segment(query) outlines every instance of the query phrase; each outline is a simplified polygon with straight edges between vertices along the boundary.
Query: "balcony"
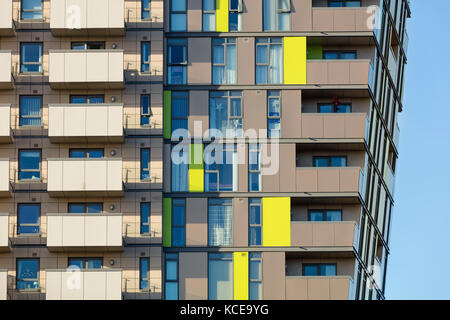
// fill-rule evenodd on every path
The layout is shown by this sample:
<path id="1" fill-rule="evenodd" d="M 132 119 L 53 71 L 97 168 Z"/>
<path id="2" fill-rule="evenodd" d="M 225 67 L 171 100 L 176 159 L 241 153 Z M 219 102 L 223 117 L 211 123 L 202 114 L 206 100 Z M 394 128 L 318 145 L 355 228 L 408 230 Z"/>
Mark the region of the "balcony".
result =
<path id="1" fill-rule="evenodd" d="M 70 158 L 66 159 L 48 159 L 48 192 L 51 197 L 115 197 L 123 195 L 122 172 L 122 159 L 108 159 L 104 158 L 96 159 L 87 159 Z"/>
<path id="2" fill-rule="evenodd" d="M 0 270 L 0 301 L 7 300 L 7 289 L 8 277 L 7 270 Z"/>
<path id="3" fill-rule="evenodd" d="M 370 60 L 360 59 L 356 60 L 307 60 L 307 84 L 336 86 L 341 85 L 358 85 L 367 86 L 369 85 L 370 65 Z"/>
<path id="4" fill-rule="evenodd" d="M 319 276 L 315 277 L 297 276 L 286 276 L 286 300 L 350 300 L 352 296 L 351 292 L 353 284 L 352 285 L 353 279 L 349 276 Z"/>
<path id="5" fill-rule="evenodd" d="M 312 7 L 312 15 L 313 31 L 324 32 L 373 32 L 373 25 L 368 24 L 368 21 L 374 21 L 371 18 L 373 11 L 368 11 L 368 7 L 348 8 Z"/>
<path id="6" fill-rule="evenodd" d="M 72 251 L 122 251 L 122 214 L 74 214 L 68 213 L 66 214 L 47 214 L 47 246 L 50 251 L 63 251 L 67 252 Z"/>
<path id="7" fill-rule="evenodd" d="M 0 11 L 0 36 L 4 37 L 7 36 L 12 36 L 14 35 L 13 14 L 12 16 L 13 11 L 13 7 L 12 4 L 13 0 L 3 0 L 2 3 L 2 7 Z"/>
<path id="8" fill-rule="evenodd" d="M 9 213 L 0 213 L 0 252 L 6 252 L 10 251 L 9 230 Z"/>
<path id="9" fill-rule="evenodd" d="M 54 36 L 119 36 L 125 34 L 124 11 L 124 0 L 97 0 L 93 1 L 87 0 L 51 0 L 51 12 L 50 27 L 51 31 Z M 75 15 L 79 15 L 79 20 L 75 19 Z"/>
<path id="10" fill-rule="evenodd" d="M 46 269 L 46 300 L 122 300 L 122 269 L 86 269 L 77 271 L 57 270 L 50 270 Z"/>
<path id="11" fill-rule="evenodd" d="M 10 172 L 10 166 L 9 159 L 0 159 L 0 198 L 9 197 L 11 196 Z"/>
<path id="12" fill-rule="evenodd" d="M 92 105 L 80 104 L 58 104 L 56 105 L 49 105 L 49 137 L 52 143 L 92 143 L 96 142 L 105 143 L 122 143 L 124 138 L 123 131 L 123 104 L 96 104 Z"/>
<path id="13" fill-rule="evenodd" d="M 0 89 L 7 89 L 5 90 L 12 89 L 14 86 L 14 79 L 12 73 L 12 58 L 11 51 L 1 50 L 0 51 Z"/>
<path id="14" fill-rule="evenodd" d="M 301 135 L 303 138 L 324 139 L 355 139 L 366 140 L 366 130 L 368 126 L 368 119 L 365 113 L 332 114 L 325 114 L 303 113 L 302 116 L 301 131 Z"/>
<path id="15" fill-rule="evenodd" d="M 50 86 L 54 89 L 121 89 L 124 87 L 123 50 L 49 50 L 49 78 Z"/>
<path id="16" fill-rule="evenodd" d="M 8 104 L 0 104 L 0 143 L 12 143 L 11 124 L 11 119 L 10 112 L 11 106 Z"/>
<path id="17" fill-rule="evenodd" d="M 293 221 L 291 224 L 291 246 L 312 247 L 347 247 L 353 249 L 355 243 L 355 237 L 357 234 L 357 227 L 356 222 L 350 221 L 322 222 L 298 221 Z"/>
<path id="18" fill-rule="evenodd" d="M 297 192 L 320 193 L 349 193 L 353 194 L 357 193 L 361 193 L 364 177 L 362 171 L 359 167 L 322 167 L 318 168 L 314 167 L 296 167 L 296 188 Z"/>

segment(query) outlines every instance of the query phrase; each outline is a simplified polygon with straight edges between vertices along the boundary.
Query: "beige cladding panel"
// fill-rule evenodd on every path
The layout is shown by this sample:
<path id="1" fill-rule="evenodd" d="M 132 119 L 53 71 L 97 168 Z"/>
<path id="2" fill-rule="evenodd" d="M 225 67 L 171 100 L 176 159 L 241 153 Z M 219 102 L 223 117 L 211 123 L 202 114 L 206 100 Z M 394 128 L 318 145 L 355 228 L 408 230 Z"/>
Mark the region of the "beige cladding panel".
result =
<path id="1" fill-rule="evenodd" d="M 0 194 L 3 193 L 9 193 L 10 189 L 10 164 L 9 160 L 4 159 L 0 159 Z"/>
<path id="2" fill-rule="evenodd" d="M 188 38 L 188 55 L 187 80 L 188 84 L 193 85 L 206 85 L 211 84 L 211 38 L 206 37 L 204 38 Z"/>
<path id="3" fill-rule="evenodd" d="M 2 105 L 4 104 L 0 104 L 0 143 L 4 141 L 5 142 L 10 142 L 11 140 L 11 106 L 8 104 Z"/>
<path id="4" fill-rule="evenodd" d="M 2 3 L 2 7 L 0 11 L 0 35 L 12 35 L 13 33 L 13 19 L 12 15 L 13 11 L 12 4 L 13 0 L 3 0 Z"/>
<path id="5" fill-rule="evenodd" d="M 3 251 L 9 247 L 9 214 L 7 213 L 0 213 L 0 252 Z"/>
<path id="6" fill-rule="evenodd" d="M 179 271 L 180 279 L 179 284 L 180 300 L 204 300 L 208 299 L 208 254 L 205 252 L 181 252 L 179 255 Z"/>
<path id="7" fill-rule="evenodd" d="M 8 296 L 7 297 L 8 279 L 8 275 L 7 270 L 0 270 L 0 301 L 5 300 L 7 300 Z"/>
<path id="8" fill-rule="evenodd" d="M 201 32 L 202 30 L 202 0 L 191 0 L 187 2 L 187 31 L 190 32 Z"/>
<path id="9" fill-rule="evenodd" d="M 0 51 L 0 89 L 4 87 L 7 88 L 11 88 L 12 86 L 12 80 L 13 80 L 11 75 L 12 73 L 12 56 L 11 51 Z M 0 12 L 2 11 L 1 9 Z"/>
<path id="10" fill-rule="evenodd" d="M 285 300 L 285 252 L 265 252 L 262 254 L 263 268 L 263 299 L 268 300 Z"/>
<path id="11" fill-rule="evenodd" d="M 200 246 L 204 247 L 208 245 L 207 210 L 207 198 L 188 198 L 186 201 L 186 246 Z"/>

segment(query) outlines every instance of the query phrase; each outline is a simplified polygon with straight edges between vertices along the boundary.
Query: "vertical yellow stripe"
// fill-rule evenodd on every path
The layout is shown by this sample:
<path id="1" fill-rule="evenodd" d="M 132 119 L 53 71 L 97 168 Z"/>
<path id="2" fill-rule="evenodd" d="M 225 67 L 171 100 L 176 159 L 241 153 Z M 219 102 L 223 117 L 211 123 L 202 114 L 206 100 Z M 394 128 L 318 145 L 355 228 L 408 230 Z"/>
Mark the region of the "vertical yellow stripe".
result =
<path id="1" fill-rule="evenodd" d="M 307 44 L 306 37 L 284 37 L 284 84 L 306 84 L 307 75 L 306 64 L 307 48 Z"/>
<path id="2" fill-rule="evenodd" d="M 279 197 L 277 198 L 263 198 L 262 206 L 263 214 L 263 246 L 291 246 L 291 210 L 290 205 L 291 201 L 289 197 Z"/>
<path id="3" fill-rule="evenodd" d="M 228 0 L 216 0 L 216 31 L 219 32 L 228 32 L 229 30 L 229 11 L 228 4 L 229 6 Z"/>
<path id="4" fill-rule="evenodd" d="M 189 192 L 204 192 L 204 169 L 189 169 Z"/>
<path id="5" fill-rule="evenodd" d="M 248 252 L 236 252 L 233 254 L 234 274 L 234 300 L 248 300 L 249 294 L 249 261 Z"/>

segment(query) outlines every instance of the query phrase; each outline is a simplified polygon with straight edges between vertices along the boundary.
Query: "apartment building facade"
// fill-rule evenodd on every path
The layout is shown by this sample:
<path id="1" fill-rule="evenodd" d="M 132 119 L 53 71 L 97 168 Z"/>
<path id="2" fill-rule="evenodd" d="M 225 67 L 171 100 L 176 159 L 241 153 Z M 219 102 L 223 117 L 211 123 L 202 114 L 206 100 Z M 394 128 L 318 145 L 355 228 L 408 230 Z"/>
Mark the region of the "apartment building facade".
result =
<path id="1" fill-rule="evenodd" d="M 404 22 L 410 14 L 408 1 L 246 0 L 174 0 L 165 2 L 164 13 L 165 46 L 163 243 L 164 247 L 164 299 L 383 299 L 389 248 L 389 232 L 394 203 L 395 162 L 398 155 L 398 114 L 402 107 L 403 80 L 407 42 Z"/>
<path id="2" fill-rule="evenodd" d="M 86 299 L 266 299 L 383 299 L 389 248 L 390 223 L 394 205 L 395 162 L 398 156 L 398 114 L 402 109 L 403 82 L 407 45 L 405 21 L 411 14 L 406 0 L 94 0 L 6 0 L 1 3 L 0 20 L 0 299 Z"/>

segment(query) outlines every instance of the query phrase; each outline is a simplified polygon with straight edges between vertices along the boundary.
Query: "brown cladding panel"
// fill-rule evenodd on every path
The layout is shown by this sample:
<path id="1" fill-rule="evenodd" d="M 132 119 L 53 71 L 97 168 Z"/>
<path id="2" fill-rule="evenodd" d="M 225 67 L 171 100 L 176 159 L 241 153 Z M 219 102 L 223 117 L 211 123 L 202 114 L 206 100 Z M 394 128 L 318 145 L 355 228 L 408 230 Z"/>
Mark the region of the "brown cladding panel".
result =
<path id="1" fill-rule="evenodd" d="M 255 81 L 255 42 L 254 38 L 240 37 L 237 40 L 237 69 L 238 77 L 237 82 L 241 85 L 253 85 Z"/>
<path id="2" fill-rule="evenodd" d="M 186 246 L 207 246 L 207 198 L 188 198 L 186 205 Z"/>
<path id="3" fill-rule="evenodd" d="M 295 142 L 290 144 L 280 144 L 279 169 L 279 175 L 280 183 L 279 192 L 296 192 L 296 178 L 294 173 L 296 169 L 296 146 Z"/>
<path id="4" fill-rule="evenodd" d="M 259 136 L 259 129 L 267 129 L 267 111 L 266 94 L 266 90 L 243 90 L 243 113 L 244 117 L 243 122 L 243 127 L 244 131 L 251 129 L 256 130 L 257 135 Z"/>
<path id="5" fill-rule="evenodd" d="M 208 297 L 208 272 L 207 267 L 208 265 L 207 252 L 183 252 L 179 254 L 179 296 L 180 300 L 206 300 Z"/>
<path id="6" fill-rule="evenodd" d="M 171 190 L 171 161 L 164 161 L 163 164 L 163 177 L 164 192 L 170 192 Z M 171 149 L 170 144 L 164 144 L 163 148 L 164 158 L 165 159 L 171 159 Z"/>
<path id="7" fill-rule="evenodd" d="M 301 119 L 302 101 L 302 97 L 301 90 L 283 90 L 281 99 L 282 103 L 281 117 L 281 138 L 296 138 L 300 137 L 301 133 Z"/>
<path id="8" fill-rule="evenodd" d="M 263 14 L 262 1 L 248 0 L 243 2 L 242 25 L 242 32 L 262 32 L 262 22 L 263 20 L 262 16 Z"/>
<path id="9" fill-rule="evenodd" d="M 248 198 L 233 198 L 233 245 L 236 247 L 246 247 L 248 244 Z"/>
<path id="10" fill-rule="evenodd" d="M 207 85 L 211 84 L 211 38 L 207 37 L 205 38 L 189 38 L 188 43 L 188 77 L 187 82 L 191 85 Z"/>
<path id="11" fill-rule="evenodd" d="M 285 300 L 285 252 L 265 252 L 262 254 L 263 258 L 263 299 L 268 300 Z"/>
<path id="12" fill-rule="evenodd" d="M 209 95 L 208 91 L 189 91 L 189 111 L 188 126 L 191 136 L 196 137 L 201 137 L 209 128 Z M 201 122 L 202 127 L 202 131 L 198 133 L 194 131 L 194 122 Z"/>
<path id="13" fill-rule="evenodd" d="M 201 32 L 202 30 L 202 0 L 189 0 L 187 4 L 188 5 L 187 12 L 187 26 L 188 32 Z"/>
<path id="14" fill-rule="evenodd" d="M 291 0 L 291 7 L 292 11 L 291 16 L 291 31 L 312 31 L 312 0 Z"/>

